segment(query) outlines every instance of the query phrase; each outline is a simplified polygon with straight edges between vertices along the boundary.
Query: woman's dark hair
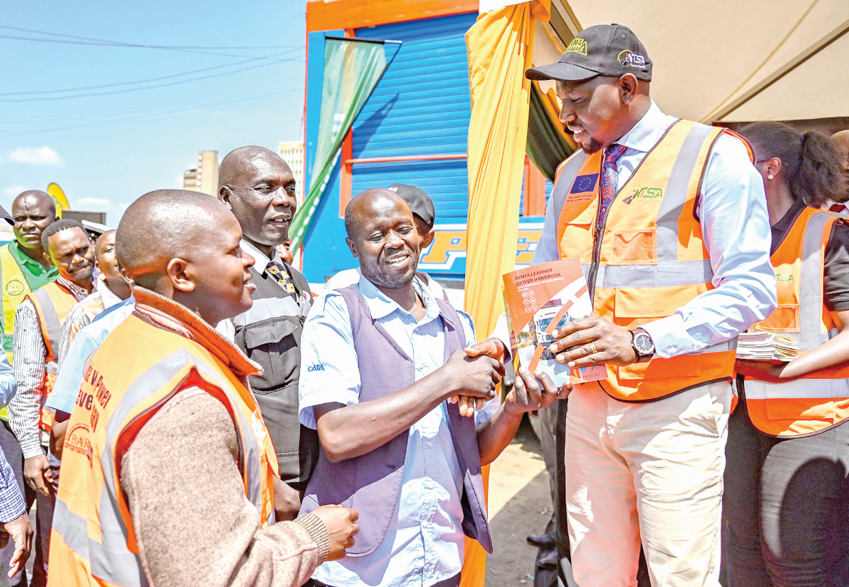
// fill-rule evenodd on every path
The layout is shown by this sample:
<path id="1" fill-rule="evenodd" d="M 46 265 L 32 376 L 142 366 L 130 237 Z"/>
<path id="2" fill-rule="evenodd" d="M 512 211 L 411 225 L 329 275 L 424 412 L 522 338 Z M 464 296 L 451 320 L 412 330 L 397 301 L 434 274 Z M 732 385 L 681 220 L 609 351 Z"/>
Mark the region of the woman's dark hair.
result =
<path id="1" fill-rule="evenodd" d="M 775 122 L 764 122 L 747 125 L 738 132 L 751 143 L 758 162 L 775 157 L 781 160 L 785 177 L 793 197 L 797 200 L 801 199 L 809 205 L 815 207 L 821 207 L 830 201 L 843 202 L 849 198 L 844 182 L 844 175 L 839 154 L 827 136 L 817 131 L 807 131 L 800 134 L 788 125 Z"/>

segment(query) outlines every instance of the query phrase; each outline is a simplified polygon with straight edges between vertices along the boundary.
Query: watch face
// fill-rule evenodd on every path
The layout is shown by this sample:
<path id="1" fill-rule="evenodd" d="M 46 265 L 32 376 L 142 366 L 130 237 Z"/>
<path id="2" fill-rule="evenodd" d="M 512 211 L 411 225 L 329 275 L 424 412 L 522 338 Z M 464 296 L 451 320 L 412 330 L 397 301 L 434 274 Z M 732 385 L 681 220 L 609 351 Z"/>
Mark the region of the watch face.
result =
<path id="1" fill-rule="evenodd" d="M 649 335 L 644 333 L 636 333 L 634 337 L 634 345 L 636 349 L 641 355 L 645 355 L 653 353 L 654 346 Z"/>

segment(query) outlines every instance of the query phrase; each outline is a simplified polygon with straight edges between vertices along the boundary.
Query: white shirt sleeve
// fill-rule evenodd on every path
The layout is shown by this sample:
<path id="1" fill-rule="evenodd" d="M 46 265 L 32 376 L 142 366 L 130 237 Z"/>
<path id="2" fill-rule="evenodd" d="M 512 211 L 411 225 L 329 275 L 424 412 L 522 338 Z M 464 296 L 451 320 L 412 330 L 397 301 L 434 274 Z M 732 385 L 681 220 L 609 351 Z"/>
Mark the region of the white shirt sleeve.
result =
<path id="1" fill-rule="evenodd" d="M 299 420 L 303 425 L 313 429 L 317 427 L 313 407 L 330 403 L 349 405 L 358 403 L 361 383 L 357 355 L 355 350 L 348 309 L 345 300 L 339 292 L 329 291 L 324 293 L 315 301 L 304 325 L 301 340 L 301 360 L 299 384 Z"/>
<path id="2" fill-rule="evenodd" d="M 771 235 L 762 178 L 750 162 L 744 145 L 738 139 L 724 134 L 718 140 L 708 162 L 698 209 L 704 241 L 709 254 L 715 288 L 700 295 L 668 317 L 647 324 L 642 327 L 652 336 L 658 357 L 667 358 L 699 351 L 707 347 L 733 338 L 756 322 L 765 319 L 777 305 L 775 274 L 769 258 Z"/>
<path id="3" fill-rule="evenodd" d="M 542 231 L 531 261 L 531 266 L 558 260 L 560 258 L 557 240 L 557 225 L 560 209 L 563 204 L 562 198 L 559 202 L 552 194 L 549 200 Z"/>

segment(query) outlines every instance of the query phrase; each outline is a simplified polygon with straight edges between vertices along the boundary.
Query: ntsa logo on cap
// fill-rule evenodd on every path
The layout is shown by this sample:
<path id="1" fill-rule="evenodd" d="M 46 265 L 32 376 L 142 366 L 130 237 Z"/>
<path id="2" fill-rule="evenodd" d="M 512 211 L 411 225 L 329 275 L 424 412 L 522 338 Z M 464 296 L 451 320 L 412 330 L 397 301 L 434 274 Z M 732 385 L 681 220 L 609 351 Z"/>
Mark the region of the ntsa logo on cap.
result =
<path id="1" fill-rule="evenodd" d="M 587 54 L 587 41 L 581 38 L 575 37 L 571 42 L 567 48 L 565 53 L 577 53 L 586 56 Z"/>
<path id="2" fill-rule="evenodd" d="M 620 64 L 624 66 L 644 68 L 646 67 L 646 60 L 644 56 L 634 53 L 629 50 L 623 50 L 618 54 L 617 58 Z"/>

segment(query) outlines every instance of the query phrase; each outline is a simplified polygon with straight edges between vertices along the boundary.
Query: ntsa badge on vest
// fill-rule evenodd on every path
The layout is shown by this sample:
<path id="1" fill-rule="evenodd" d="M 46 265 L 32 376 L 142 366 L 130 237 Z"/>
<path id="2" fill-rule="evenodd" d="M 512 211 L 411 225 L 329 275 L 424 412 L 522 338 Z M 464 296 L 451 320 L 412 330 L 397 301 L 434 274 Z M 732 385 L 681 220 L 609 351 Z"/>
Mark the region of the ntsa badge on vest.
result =
<path id="1" fill-rule="evenodd" d="M 663 198 L 663 191 L 661 188 L 636 186 L 630 189 L 631 194 L 623 199 L 623 204 L 630 205 L 635 201 L 654 200 Z"/>

